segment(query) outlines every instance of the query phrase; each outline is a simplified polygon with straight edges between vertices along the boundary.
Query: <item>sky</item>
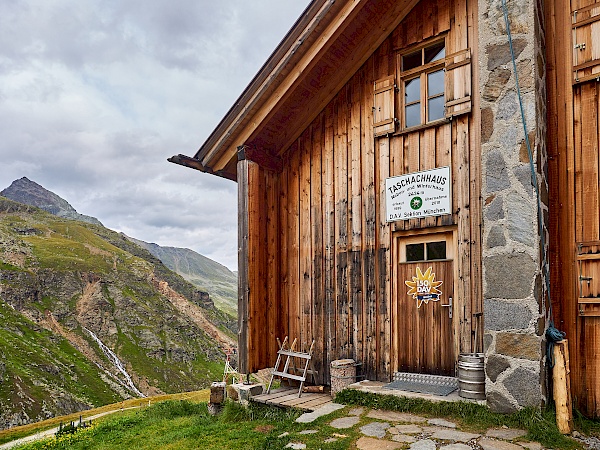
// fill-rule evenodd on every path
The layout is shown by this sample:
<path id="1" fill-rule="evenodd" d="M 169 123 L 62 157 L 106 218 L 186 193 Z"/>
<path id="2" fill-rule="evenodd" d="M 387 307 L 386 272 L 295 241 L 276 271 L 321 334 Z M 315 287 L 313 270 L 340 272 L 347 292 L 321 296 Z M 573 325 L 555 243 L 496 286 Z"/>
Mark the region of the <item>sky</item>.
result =
<path id="1" fill-rule="evenodd" d="M 193 156 L 307 6 L 310 0 L 0 0 L 0 191 L 24 176 L 66 199 L 80 213 L 96 217 L 108 228 L 158 245 L 190 248 L 237 271 L 237 183 L 167 162 L 168 157 L 180 153 Z"/>

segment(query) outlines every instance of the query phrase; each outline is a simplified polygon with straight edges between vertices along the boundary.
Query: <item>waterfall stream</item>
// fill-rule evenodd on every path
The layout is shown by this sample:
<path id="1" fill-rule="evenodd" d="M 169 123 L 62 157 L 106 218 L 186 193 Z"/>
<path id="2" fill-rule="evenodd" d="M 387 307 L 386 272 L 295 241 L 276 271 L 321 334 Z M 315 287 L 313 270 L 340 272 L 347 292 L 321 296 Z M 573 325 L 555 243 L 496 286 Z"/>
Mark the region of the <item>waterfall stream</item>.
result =
<path id="1" fill-rule="evenodd" d="M 124 386 L 134 393 L 139 397 L 146 397 L 142 392 L 137 389 L 122 363 L 116 354 L 109 348 L 90 330 L 84 327 L 82 328 L 87 331 L 94 340 L 99 346 L 109 360 L 124 377 L 125 379 L 125 383 L 122 383 Z"/>

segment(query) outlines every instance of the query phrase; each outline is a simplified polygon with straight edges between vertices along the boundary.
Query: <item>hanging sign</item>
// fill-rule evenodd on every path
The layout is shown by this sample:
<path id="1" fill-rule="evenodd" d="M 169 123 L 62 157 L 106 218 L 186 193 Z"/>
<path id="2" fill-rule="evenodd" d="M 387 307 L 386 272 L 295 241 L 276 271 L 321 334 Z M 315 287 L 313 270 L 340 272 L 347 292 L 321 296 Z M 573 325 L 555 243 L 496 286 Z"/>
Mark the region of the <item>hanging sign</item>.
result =
<path id="1" fill-rule="evenodd" d="M 435 273 L 432 272 L 432 267 L 430 267 L 423 273 L 419 267 L 416 267 L 416 276 L 412 276 L 412 281 L 405 281 L 406 286 L 410 288 L 407 294 L 412 296 L 417 302 L 417 308 L 420 308 L 423 303 L 427 304 L 431 301 L 439 301 L 443 292 L 439 288 L 443 283 L 443 281 L 435 281 Z"/>
<path id="2" fill-rule="evenodd" d="M 386 179 L 386 218 L 387 222 L 447 214 L 451 214 L 451 190 L 450 167 L 446 166 L 430 170 L 393 177 Z"/>

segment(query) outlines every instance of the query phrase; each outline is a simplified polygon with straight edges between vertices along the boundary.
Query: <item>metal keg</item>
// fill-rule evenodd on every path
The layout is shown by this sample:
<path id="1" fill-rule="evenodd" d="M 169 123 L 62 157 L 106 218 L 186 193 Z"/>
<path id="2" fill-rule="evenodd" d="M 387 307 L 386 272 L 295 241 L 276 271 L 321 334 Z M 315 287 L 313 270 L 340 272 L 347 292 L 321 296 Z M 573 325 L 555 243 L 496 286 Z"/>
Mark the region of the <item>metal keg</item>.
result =
<path id="1" fill-rule="evenodd" d="M 458 374 L 459 396 L 470 399 L 481 400 L 485 400 L 485 384 L 484 357 L 484 353 L 471 353 L 469 354 L 460 354 L 458 364 Z"/>

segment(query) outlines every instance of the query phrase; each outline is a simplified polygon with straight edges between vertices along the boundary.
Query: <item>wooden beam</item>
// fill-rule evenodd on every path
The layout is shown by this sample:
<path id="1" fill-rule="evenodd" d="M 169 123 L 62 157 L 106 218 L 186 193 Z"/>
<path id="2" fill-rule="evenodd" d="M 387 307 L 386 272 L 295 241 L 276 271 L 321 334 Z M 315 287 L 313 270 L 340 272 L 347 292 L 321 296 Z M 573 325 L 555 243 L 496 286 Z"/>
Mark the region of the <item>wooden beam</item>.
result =
<path id="1" fill-rule="evenodd" d="M 283 169 L 283 160 L 279 156 L 275 156 L 253 147 L 245 146 L 240 146 L 238 149 L 238 159 L 247 159 L 255 162 L 263 168 L 277 173 L 281 173 Z"/>
<path id="2" fill-rule="evenodd" d="M 210 167 L 203 165 L 198 159 L 187 156 L 182 154 L 178 154 L 171 157 L 167 159 L 167 161 L 173 163 L 197 170 L 201 172 L 216 175 L 233 181 L 237 181 L 237 177 L 236 174 L 233 174 L 224 170 L 213 171 Z"/>
<path id="3" fill-rule="evenodd" d="M 556 408 L 556 415 L 557 427 L 562 434 L 570 434 L 573 430 L 573 421 L 570 382 L 570 369 L 568 345 L 568 341 L 565 340 L 555 343 L 553 351 L 554 360 L 553 375 L 553 391 Z"/>
<path id="4" fill-rule="evenodd" d="M 237 167 L 238 185 L 238 366 L 239 373 L 247 373 L 248 365 L 248 311 L 249 289 L 248 283 L 249 269 L 249 249 L 248 244 L 249 224 L 248 201 L 248 180 L 249 166 L 250 162 L 246 160 L 240 160 Z"/>

